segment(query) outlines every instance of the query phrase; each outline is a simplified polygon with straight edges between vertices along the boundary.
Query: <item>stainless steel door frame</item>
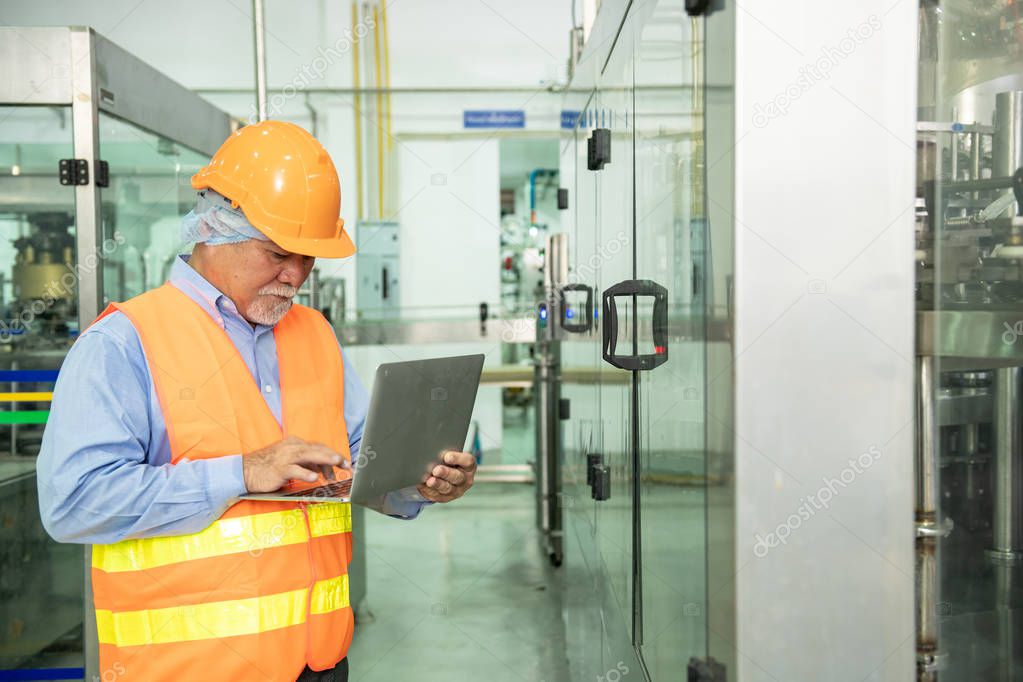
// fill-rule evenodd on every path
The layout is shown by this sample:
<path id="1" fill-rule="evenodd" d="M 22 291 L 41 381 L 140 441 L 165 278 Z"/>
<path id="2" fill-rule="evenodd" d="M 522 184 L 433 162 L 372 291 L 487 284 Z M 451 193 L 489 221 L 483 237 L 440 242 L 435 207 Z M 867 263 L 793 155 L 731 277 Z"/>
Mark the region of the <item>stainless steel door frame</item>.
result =
<path id="1" fill-rule="evenodd" d="M 914 223 L 917 8 L 916 3 L 864 2 L 813 4 L 769 0 L 734 13 L 735 137 L 729 155 L 734 163 L 735 200 L 719 214 L 733 225 L 736 246 L 734 383 L 735 503 L 735 631 L 721 633 L 722 648 L 732 641 L 735 679 L 910 680 L 914 671 L 913 606 Z M 806 75 L 825 62 L 829 68 L 827 79 Z M 720 201 L 710 186 L 710 202 Z"/>

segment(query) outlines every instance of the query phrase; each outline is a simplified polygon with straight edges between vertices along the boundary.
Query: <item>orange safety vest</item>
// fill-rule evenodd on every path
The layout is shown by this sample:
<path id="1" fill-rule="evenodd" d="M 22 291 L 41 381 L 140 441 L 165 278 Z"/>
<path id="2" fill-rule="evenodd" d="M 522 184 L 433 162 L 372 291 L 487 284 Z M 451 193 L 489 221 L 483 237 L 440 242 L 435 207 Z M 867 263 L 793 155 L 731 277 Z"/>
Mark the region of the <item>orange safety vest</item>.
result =
<path id="1" fill-rule="evenodd" d="M 333 667 L 346 655 L 353 629 L 347 570 L 351 556 L 351 511 L 348 503 L 300 503 L 239 501 L 203 531 L 189 535 L 135 539 L 92 547 L 92 580 L 102 670 L 114 671 L 120 680 L 150 682 L 177 680 L 265 680 L 294 682 L 306 664 L 315 671 Z M 343 409 L 343 363 L 335 335 L 318 312 L 296 304 L 274 328 L 282 401 L 282 428 L 272 414 L 251 373 L 228 336 L 201 307 L 175 287 L 167 284 L 125 302 L 110 305 L 100 317 L 118 310 L 126 315 L 139 335 L 167 427 L 172 463 L 253 452 L 291 435 L 325 444 L 351 461 Z"/>

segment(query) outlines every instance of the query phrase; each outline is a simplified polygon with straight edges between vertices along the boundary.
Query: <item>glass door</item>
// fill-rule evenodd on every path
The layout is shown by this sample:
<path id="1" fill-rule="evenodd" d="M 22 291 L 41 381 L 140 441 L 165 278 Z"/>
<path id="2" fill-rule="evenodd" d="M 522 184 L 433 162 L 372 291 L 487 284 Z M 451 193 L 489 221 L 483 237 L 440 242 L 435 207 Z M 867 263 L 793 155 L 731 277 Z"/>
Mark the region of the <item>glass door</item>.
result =
<path id="1" fill-rule="evenodd" d="M 588 103 L 582 109 L 582 124 L 576 135 L 576 212 L 572 262 L 574 279 L 593 286 L 597 321 L 588 361 L 579 351 L 580 342 L 565 341 L 564 370 L 576 362 L 592 363 L 597 385 L 590 391 L 564 383 L 573 400 L 570 445 L 566 451 L 566 490 L 576 490 L 569 528 L 577 540 L 566 556 L 568 569 L 583 563 L 587 588 L 578 590 L 593 608 L 577 604 L 565 612 L 582 624 L 574 631 L 590 633 L 589 648 L 599 644 L 600 656 L 589 655 L 575 671 L 583 679 L 683 680 L 691 657 L 707 655 L 705 365 L 707 346 L 705 314 L 711 277 L 703 200 L 702 53 L 698 27 L 686 14 L 682 0 L 661 0 L 629 7 Z M 589 480 L 597 480 L 594 464 L 608 476 L 603 499 L 591 502 Z M 586 452 L 594 457 L 586 461 L 576 460 Z"/>
<path id="2" fill-rule="evenodd" d="M 636 281 L 648 283 L 655 295 L 638 297 L 637 347 L 639 354 L 664 359 L 663 364 L 638 374 L 637 412 L 640 481 L 639 492 L 642 597 L 638 646 L 651 681 L 680 679 L 691 657 L 706 654 L 705 399 L 705 311 L 708 253 L 703 205 L 702 44 L 699 35 L 703 20 L 687 17 L 682 0 L 661 0 L 650 7 L 636 39 L 636 210 L 635 227 Z"/>
<path id="3" fill-rule="evenodd" d="M 601 595 L 604 583 L 597 550 L 598 531 L 596 509 L 591 490 L 592 473 L 589 469 L 600 443 L 600 411 L 598 375 L 600 368 L 600 339 L 593 314 L 595 306 L 591 303 L 590 315 L 594 325 L 586 332 L 561 335 L 562 397 L 570 400 L 571 418 L 564 423 L 563 497 L 565 544 L 565 563 L 562 569 L 568 577 L 565 609 L 566 629 L 572 650 L 598 652 L 593 643 L 602 641 Z M 593 116 L 591 91 L 568 103 L 568 111 L 580 111 L 580 125 L 574 129 L 563 150 L 561 172 L 563 185 L 569 189 L 569 208 L 562 228 L 569 234 L 569 281 L 572 286 L 584 285 L 599 294 L 595 228 L 597 211 L 595 174 L 587 169 L 587 139 L 589 132 L 584 122 Z M 600 655 L 570 659 L 571 679 L 596 679 L 603 671 Z M 586 300 L 583 292 L 579 297 L 565 300 L 576 318 L 582 317 Z"/>
<path id="4" fill-rule="evenodd" d="M 642 674 L 634 650 L 637 605 L 635 574 L 638 557 L 634 550 L 636 537 L 635 480 L 632 377 L 629 372 L 601 361 L 599 373 L 599 401 L 600 407 L 599 450 L 610 479 L 608 498 L 597 503 L 597 541 L 604 585 L 602 602 L 605 630 L 601 675 L 640 679 Z M 619 283 L 632 280 L 634 271 L 634 203 L 635 161 L 634 157 L 635 113 L 633 100 L 635 11 L 631 10 L 624 18 L 610 56 L 603 70 L 594 100 L 592 130 L 595 137 L 602 129 L 610 142 L 610 159 L 602 169 L 595 171 L 597 213 L 596 222 L 597 283 L 602 341 L 609 335 L 617 337 L 620 350 L 629 347 L 634 329 L 633 302 L 628 298 L 617 298 L 616 316 L 610 316 L 603 303 L 603 292 Z"/>
<path id="5" fill-rule="evenodd" d="M 943 0 L 922 4 L 919 15 L 918 172 L 916 216 L 918 398 L 916 647 L 919 679 L 1015 681 L 1023 676 L 1023 404 L 1023 231 L 1023 77 L 1020 72 L 1023 23 L 1019 4 L 1010 0 Z"/>
<path id="6" fill-rule="evenodd" d="M 40 520 L 36 476 L 36 460 L 60 363 L 78 332 L 74 188 L 60 184 L 59 160 L 74 157 L 70 108 L 65 106 L 0 106 L 0 357 L 0 504 L 0 650 L 0 679 L 49 679 L 42 669 L 82 667 L 82 550 L 75 545 L 55 543 L 46 533 Z"/>
<path id="7" fill-rule="evenodd" d="M 182 250 L 180 231 L 181 217 L 195 205 L 195 193 L 190 184 L 190 178 L 209 158 L 173 141 L 104 112 L 100 112 L 100 147 L 103 160 L 108 161 L 110 184 L 101 190 L 103 227 L 102 249 L 104 266 L 103 288 L 104 302 L 122 301 L 161 285 L 167 278 L 174 259 Z"/>

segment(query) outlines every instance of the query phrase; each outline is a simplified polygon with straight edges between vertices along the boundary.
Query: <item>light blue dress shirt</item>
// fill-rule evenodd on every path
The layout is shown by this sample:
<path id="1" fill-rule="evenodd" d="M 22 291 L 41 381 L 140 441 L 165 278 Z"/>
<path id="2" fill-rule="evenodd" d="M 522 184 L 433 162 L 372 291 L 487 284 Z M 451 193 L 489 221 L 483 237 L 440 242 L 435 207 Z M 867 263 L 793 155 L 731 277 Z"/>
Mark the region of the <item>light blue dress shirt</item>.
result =
<path id="1" fill-rule="evenodd" d="M 170 464 L 171 453 L 164 420 L 138 334 L 124 313 L 115 312 L 89 327 L 70 349 L 59 374 L 37 464 L 40 511 L 44 528 L 59 542 L 106 544 L 130 538 L 188 534 L 201 531 L 221 516 L 238 495 L 245 494 L 241 454 Z M 270 326 L 252 326 L 239 313 L 232 301 L 192 268 L 184 255 L 174 262 L 169 282 L 190 297 L 225 330 L 247 365 L 276 419 L 281 422 L 281 398 L 275 339 Z M 344 351 L 344 415 L 353 463 L 358 456 L 369 398 Z M 390 494 L 379 511 L 399 518 L 415 518 L 426 503 L 414 488 Z"/>

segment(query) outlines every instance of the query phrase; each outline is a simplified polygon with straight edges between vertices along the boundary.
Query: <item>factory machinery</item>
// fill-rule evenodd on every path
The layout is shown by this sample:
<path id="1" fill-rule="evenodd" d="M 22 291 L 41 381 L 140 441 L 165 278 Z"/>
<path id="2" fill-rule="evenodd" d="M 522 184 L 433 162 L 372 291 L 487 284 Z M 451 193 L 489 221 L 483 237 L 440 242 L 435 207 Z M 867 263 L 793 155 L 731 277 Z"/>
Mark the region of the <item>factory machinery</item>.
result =
<path id="1" fill-rule="evenodd" d="M 1023 419 L 1023 128 L 1022 18 L 1014 1 L 984 2 L 923 2 L 920 11 L 920 86 L 918 137 L 918 185 L 916 206 L 918 445 L 916 501 L 917 661 L 919 680 L 1018 680 L 1023 676 Z"/>
<path id="2" fill-rule="evenodd" d="M 108 301 L 127 299 L 163 281 L 179 245 L 177 224 L 195 199 L 187 179 L 232 130 L 228 115 L 85 27 L 5 28 L 0 28 L 0 679 L 35 679 L 99 678 L 88 571 L 88 547 L 52 542 L 40 523 L 36 462 L 60 365 L 80 331 L 94 319 Z"/>
<path id="3" fill-rule="evenodd" d="M 80 650 L 80 626 L 82 622 L 82 549 L 72 545 L 58 545 L 47 536 L 39 520 L 34 459 L 39 450 L 56 373 L 78 330 L 77 277 L 73 276 L 75 262 L 74 207 L 71 192 L 59 184 L 57 162 L 44 169 L 26 152 L 19 167 L 4 168 L 0 177 L 0 220 L 3 224 L 6 260 L 0 273 L 0 413 L 0 617 L 0 669 L 23 665 L 39 652 L 54 646 Z M 35 616 L 46 612 L 46 620 Z"/>

